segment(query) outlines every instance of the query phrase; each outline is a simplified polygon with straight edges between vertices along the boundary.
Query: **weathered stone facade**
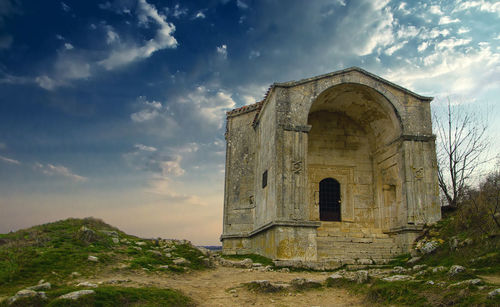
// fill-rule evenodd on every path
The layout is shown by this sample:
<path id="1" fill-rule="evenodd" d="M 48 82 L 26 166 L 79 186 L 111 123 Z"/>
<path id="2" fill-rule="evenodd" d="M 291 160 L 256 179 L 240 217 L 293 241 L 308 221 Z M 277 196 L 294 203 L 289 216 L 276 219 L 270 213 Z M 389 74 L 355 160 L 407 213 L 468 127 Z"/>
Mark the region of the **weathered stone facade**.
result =
<path id="1" fill-rule="evenodd" d="M 227 112 L 227 141 L 223 233 L 221 237 L 224 254 L 257 253 L 278 260 L 324 263 L 381 263 L 400 253 L 408 252 L 413 241 L 420 233 L 423 225 L 441 219 L 438 195 L 436 153 L 431 124 L 430 102 L 433 98 L 421 96 L 361 69 L 356 67 L 299 81 L 273 84 L 263 101 Z"/>

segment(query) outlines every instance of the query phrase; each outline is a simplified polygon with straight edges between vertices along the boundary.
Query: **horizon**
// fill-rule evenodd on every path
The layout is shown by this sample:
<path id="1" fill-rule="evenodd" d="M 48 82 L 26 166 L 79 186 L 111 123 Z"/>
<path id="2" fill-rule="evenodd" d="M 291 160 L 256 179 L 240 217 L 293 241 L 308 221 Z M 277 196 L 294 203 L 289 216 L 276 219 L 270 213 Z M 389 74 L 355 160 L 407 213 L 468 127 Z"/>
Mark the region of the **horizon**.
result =
<path id="1" fill-rule="evenodd" d="M 435 97 L 430 107 L 438 109 L 450 99 L 455 104 L 490 115 L 491 152 L 500 153 L 500 115 L 497 104 L 500 93 L 500 5 L 492 1 L 431 1 L 426 3 L 406 1 L 360 1 L 328 0 L 309 3 L 297 0 L 284 2 L 239 0 L 183 1 L 124 0 L 31 2 L 23 0 L 2 0 L 0 8 L 0 234 L 71 217 L 96 217 L 130 234 L 147 238 L 161 237 L 191 240 L 195 245 L 220 246 L 224 187 L 225 142 L 225 111 L 260 101 L 272 83 L 304 79 L 356 66 L 420 95 Z"/>

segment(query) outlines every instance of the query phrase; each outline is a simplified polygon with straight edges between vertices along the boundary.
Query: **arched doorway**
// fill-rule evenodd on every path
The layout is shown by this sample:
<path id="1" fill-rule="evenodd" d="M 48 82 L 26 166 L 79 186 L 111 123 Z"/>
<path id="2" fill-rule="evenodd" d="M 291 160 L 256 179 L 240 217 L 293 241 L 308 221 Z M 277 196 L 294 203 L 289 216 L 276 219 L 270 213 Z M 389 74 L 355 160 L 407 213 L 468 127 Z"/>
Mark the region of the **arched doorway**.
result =
<path id="1" fill-rule="evenodd" d="M 320 218 L 321 221 L 341 221 L 341 200 L 340 183 L 336 180 L 332 178 L 326 178 L 321 180 L 319 184 L 319 196 Z"/>

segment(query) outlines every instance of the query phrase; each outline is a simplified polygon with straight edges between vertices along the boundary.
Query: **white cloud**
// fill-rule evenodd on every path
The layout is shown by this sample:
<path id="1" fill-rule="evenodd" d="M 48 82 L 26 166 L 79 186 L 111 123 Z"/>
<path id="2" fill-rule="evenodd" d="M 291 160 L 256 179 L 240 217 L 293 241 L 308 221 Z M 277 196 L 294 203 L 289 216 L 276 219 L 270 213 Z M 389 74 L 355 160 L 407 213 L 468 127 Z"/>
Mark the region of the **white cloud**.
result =
<path id="1" fill-rule="evenodd" d="M 67 3 L 61 2 L 61 7 L 65 12 L 69 12 L 71 9 L 71 7 L 66 4 Z"/>
<path id="2" fill-rule="evenodd" d="M 74 49 L 74 46 L 73 45 L 69 43 L 65 43 L 64 46 L 64 47 L 66 50 L 70 50 Z"/>
<path id="3" fill-rule="evenodd" d="M 425 50 L 426 50 L 429 45 L 429 42 L 427 41 L 425 41 L 421 43 L 417 48 L 418 51 L 421 52 Z"/>
<path id="4" fill-rule="evenodd" d="M 223 44 L 223 45 L 217 47 L 216 49 L 217 53 L 223 57 L 225 59 L 226 59 L 228 54 L 227 51 L 227 45 Z"/>
<path id="5" fill-rule="evenodd" d="M 460 22 L 460 19 L 456 18 L 454 19 L 450 19 L 452 18 L 448 16 L 444 16 L 442 17 L 441 17 L 438 24 L 440 25 L 444 25 L 454 23 Z"/>
<path id="6" fill-rule="evenodd" d="M 155 52 L 168 48 L 176 48 L 178 44 L 172 34 L 175 30 L 175 26 L 171 23 L 166 22 L 166 16 L 160 15 L 155 7 L 144 0 L 138 0 L 137 10 L 137 14 L 140 24 L 147 25 L 151 22 L 154 22 L 159 28 L 156 32 L 155 37 L 148 40 L 141 46 L 125 44 L 120 46 L 111 52 L 107 58 L 98 63 L 108 70 L 110 70 L 126 65 L 137 60 L 148 58 Z"/>
<path id="7" fill-rule="evenodd" d="M 67 167 L 61 165 L 45 164 L 45 165 L 37 162 L 36 164 L 35 162 L 34 168 L 39 171 L 46 175 L 51 176 L 60 176 L 68 178 L 76 182 L 85 182 L 89 179 L 86 177 L 84 177 L 71 172 Z"/>
<path id="8" fill-rule="evenodd" d="M 196 90 L 186 95 L 186 98 L 181 98 L 180 102 L 184 104 L 188 104 L 194 107 L 196 113 L 203 118 L 209 123 L 217 124 L 219 128 L 222 126 L 225 113 L 228 110 L 234 108 L 235 103 L 231 97 L 231 95 L 222 91 L 212 91 L 203 86 L 201 86 L 196 88 Z"/>
<path id="9" fill-rule="evenodd" d="M 451 32 L 447 29 L 445 29 L 439 30 L 441 29 L 434 28 L 429 31 L 429 30 L 424 28 L 420 33 L 419 38 L 423 39 L 424 40 L 428 39 L 432 39 L 436 38 L 440 36 L 445 37 L 449 35 L 450 33 Z"/>
<path id="10" fill-rule="evenodd" d="M 440 7 L 436 5 L 432 5 L 430 8 L 430 12 L 433 14 L 439 15 L 443 15 L 444 13 L 442 12 Z"/>
<path id="11" fill-rule="evenodd" d="M 243 9 L 243 10 L 248 8 L 248 6 L 245 2 L 241 0 L 237 0 L 236 3 L 238 8 Z"/>
<path id="12" fill-rule="evenodd" d="M 261 53 L 260 55 L 260 51 L 256 50 L 251 50 L 249 55 L 249 59 L 253 59 L 259 57 L 260 57 Z"/>
<path id="13" fill-rule="evenodd" d="M 0 161 L 2 161 L 6 163 L 19 165 L 20 163 L 21 165 L 21 162 L 17 160 L 9 158 L 2 156 L 0 156 Z"/>
<path id="14" fill-rule="evenodd" d="M 131 116 L 132 121 L 137 122 L 142 122 L 149 121 L 159 116 L 162 109 L 162 105 L 160 102 L 156 101 L 150 101 L 152 102 L 147 101 L 145 97 L 142 96 L 138 98 L 138 100 L 140 105 L 143 109 L 137 112 L 131 114 L 130 118 Z"/>
<path id="15" fill-rule="evenodd" d="M 468 0 L 460 3 L 456 9 L 458 11 L 468 10 L 472 8 L 475 8 L 481 11 L 486 12 L 494 13 L 495 12 L 499 14 L 500 16 L 500 2 L 496 1 L 492 1 L 492 2 L 482 0 L 478 1 L 472 1 Z"/>
<path id="16" fill-rule="evenodd" d="M 149 152 L 153 152 L 157 151 L 157 148 L 151 146 L 147 146 L 142 144 L 135 144 L 134 147 L 140 150 Z"/>
<path id="17" fill-rule="evenodd" d="M 363 45 L 359 45 L 354 51 L 357 55 L 363 56 L 371 54 L 378 46 L 384 47 L 394 42 L 393 27 L 393 22 L 394 18 L 390 8 L 386 7 L 388 1 L 376 1 L 372 3 L 375 12 L 380 11 L 380 15 L 378 20 L 373 20 L 363 26 L 367 27 L 369 29 L 370 33 Z"/>
<path id="18" fill-rule="evenodd" d="M 169 161 L 165 161 L 159 162 L 159 167 L 160 167 L 162 171 L 162 175 L 166 177 L 167 176 L 175 176 L 175 177 L 183 175 L 185 171 L 180 165 L 182 158 L 181 156 L 177 155 L 174 160 Z"/>
<path id="19" fill-rule="evenodd" d="M 199 19 L 197 18 L 201 19 L 204 19 L 206 17 L 204 13 L 202 11 L 198 11 L 194 16 L 194 19 Z"/>
<path id="20" fill-rule="evenodd" d="M 112 26 L 108 25 L 106 25 L 106 40 L 107 44 L 111 44 L 119 41 L 119 36 L 114 30 Z"/>
<path id="21" fill-rule="evenodd" d="M 411 25 L 409 26 L 404 26 L 404 25 L 400 27 L 397 32 L 397 37 L 400 38 L 411 38 L 415 37 L 419 34 L 420 30 L 416 27 Z"/>
<path id="22" fill-rule="evenodd" d="M 459 28 L 458 32 L 456 33 L 461 34 L 462 34 L 470 32 L 470 29 L 464 27 L 460 27 L 462 28 Z"/>
<path id="23" fill-rule="evenodd" d="M 442 50 L 443 49 L 452 49 L 458 46 L 466 45 L 470 43 L 471 41 L 471 39 L 461 39 L 451 38 L 442 41 L 436 44 L 437 48 Z"/>
<path id="24" fill-rule="evenodd" d="M 385 53 L 390 56 L 396 51 L 400 49 L 409 42 L 407 41 L 402 41 L 392 46 L 385 50 Z"/>
<path id="25" fill-rule="evenodd" d="M 51 78 L 46 75 L 42 75 L 35 78 L 35 82 L 41 87 L 47 90 L 52 90 L 58 86 L 60 85 L 60 84 Z"/>
<path id="26" fill-rule="evenodd" d="M 187 15 L 188 11 L 188 9 L 186 8 L 181 8 L 179 4 L 176 4 L 174 7 L 173 14 L 172 14 L 175 18 L 179 18 L 185 15 Z"/>

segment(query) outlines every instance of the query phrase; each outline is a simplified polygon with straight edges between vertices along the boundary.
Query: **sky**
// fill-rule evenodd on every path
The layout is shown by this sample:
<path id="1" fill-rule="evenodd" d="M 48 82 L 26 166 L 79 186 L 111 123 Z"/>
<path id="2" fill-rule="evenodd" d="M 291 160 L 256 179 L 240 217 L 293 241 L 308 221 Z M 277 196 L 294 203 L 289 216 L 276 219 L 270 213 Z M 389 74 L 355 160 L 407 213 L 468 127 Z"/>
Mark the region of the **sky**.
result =
<path id="1" fill-rule="evenodd" d="M 436 97 L 430 106 L 437 106 L 448 100 L 468 105 L 477 110 L 496 109 L 500 95 L 500 2 L 482 0 L 416 1 L 360 0 L 282 0 L 235 0 L 172 1 L 146 0 L 48 1 L 0 0 L 0 233 L 70 217 L 97 217 L 129 233 L 144 237 L 184 238 L 200 245 L 217 245 L 222 231 L 225 149 L 225 111 L 261 100 L 271 83 L 298 80 L 354 66 L 360 67 L 422 95 Z M 496 111 L 490 119 L 492 141 L 499 140 L 500 117 Z"/>

